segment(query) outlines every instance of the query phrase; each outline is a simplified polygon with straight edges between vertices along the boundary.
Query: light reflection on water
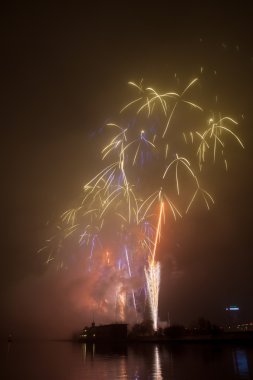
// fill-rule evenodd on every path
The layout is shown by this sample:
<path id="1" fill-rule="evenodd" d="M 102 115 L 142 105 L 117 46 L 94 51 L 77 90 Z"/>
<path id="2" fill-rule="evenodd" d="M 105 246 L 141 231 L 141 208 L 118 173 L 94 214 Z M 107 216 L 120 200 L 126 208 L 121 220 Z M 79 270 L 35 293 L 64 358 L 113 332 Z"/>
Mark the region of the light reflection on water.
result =
<path id="1" fill-rule="evenodd" d="M 234 365 L 235 373 L 239 375 L 240 378 L 245 379 L 249 379 L 249 371 L 247 354 L 245 350 L 241 349 L 236 349 L 233 354 L 234 361 Z"/>
<path id="2" fill-rule="evenodd" d="M 155 346 L 154 349 L 154 356 L 153 373 L 153 379 L 156 380 L 161 380 L 163 379 L 161 367 L 160 357 L 159 350 L 157 346 Z"/>
<path id="3" fill-rule="evenodd" d="M 196 380 L 233 379 L 253 379 L 253 346 L 244 347 L 225 345 L 191 344 L 171 346 L 167 345 L 139 344 L 124 346 L 115 346 L 88 344 L 81 344 L 66 342 L 32 342 L 26 343 L 15 342 L 0 345 L 1 362 L 4 364 L 0 366 L 0 379 L 17 380 L 94 380 L 113 379 L 154 380 L 179 380 L 192 379 Z"/>

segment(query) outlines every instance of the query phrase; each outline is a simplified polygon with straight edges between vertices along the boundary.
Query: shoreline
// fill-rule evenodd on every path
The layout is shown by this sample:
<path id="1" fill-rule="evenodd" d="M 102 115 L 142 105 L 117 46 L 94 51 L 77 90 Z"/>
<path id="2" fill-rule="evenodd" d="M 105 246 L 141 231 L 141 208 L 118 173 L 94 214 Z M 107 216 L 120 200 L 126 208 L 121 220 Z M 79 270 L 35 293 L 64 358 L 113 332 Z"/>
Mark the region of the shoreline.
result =
<path id="1" fill-rule="evenodd" d="M 211 335 L 191 336 L 192 335 L 187 336 L 179 337 L 172 338 L 164 336 L 154 336 L 156 335 L 148 336 L 129 336 L 125 339 L 110 338 L 106 339 L 78 339 L 78 343 L 88 343 L 111 344 L 133 344 L 144 343 L 151 344 L 149 343 L 161 344 L 199 344 L 203 343 L 207 344 L 246 344 L 253 345 L 253 332 L 231 332 L 223 333 L 219 335 L 215 336 Z"/>

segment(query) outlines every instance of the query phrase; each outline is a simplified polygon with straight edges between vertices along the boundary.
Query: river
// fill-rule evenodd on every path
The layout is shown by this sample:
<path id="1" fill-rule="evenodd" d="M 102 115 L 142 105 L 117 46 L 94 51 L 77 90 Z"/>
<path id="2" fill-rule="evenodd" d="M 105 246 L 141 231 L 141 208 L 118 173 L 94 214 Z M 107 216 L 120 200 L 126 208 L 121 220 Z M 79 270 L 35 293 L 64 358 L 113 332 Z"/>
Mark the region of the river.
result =
<path id="1" fill-rule="evenodd" d="M 150 343 L 146 344 L 135 344 L 122 347 L 90 344 L 81 344 L 69 342 L 39 342 L 32 341 L 24 342 L 1 343 L 0 349 L 1 359 L 0 380 L 80 380 L 127 379 L 142 380 L 154 379 L 159 380 L 163 379 L 180 380 L 200 380 L 253 379 L 253 346 L 209 344 L 180 344 L 173 346 L 164 344 L 158 345 Z"/>

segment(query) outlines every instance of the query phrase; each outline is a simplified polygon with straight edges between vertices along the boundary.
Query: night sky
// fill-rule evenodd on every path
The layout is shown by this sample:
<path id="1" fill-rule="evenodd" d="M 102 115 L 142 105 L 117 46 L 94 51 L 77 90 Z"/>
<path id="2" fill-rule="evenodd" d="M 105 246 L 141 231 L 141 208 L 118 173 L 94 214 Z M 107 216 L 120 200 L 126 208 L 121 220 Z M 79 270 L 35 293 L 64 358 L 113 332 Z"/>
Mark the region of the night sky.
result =
<path id="1" fill-rule="evenodd" d="M 148 3 L 142 2 L 106 2 L 88 4 L 71 2 L 69 6 L 53 3 L 11 3 L 2 10 L 1 33 L 1 182 L 2 218 L 0 293 L 1 310 L 0 333 L 4 337 L 10 332 L 17 336 L 32 336 L 63 337 L 91 322 L 93 316 L 86 309 L 82 300 L 87 298 L 91 285 L 87 283 L 79 264 L 58 273 L 54 266 L 45 264 L 45 256 L 36 253 L 51 232 L 49 227 L 80 193 L 81 186 L 93 176 L 101 166 L 99 153 L 105 141 L 103 127 L 129 99 L 127 84 L 129 80 L 138 81 L 142 78 L 152 85 L 170 87 L 175 73 L 184 84 L 199 75 L 203 66 L 203 80 L 206 90 L 201 103 L 208 104 L 213 95 L 218 95 L 220 109 L 239 122 L 238 133 L 245 145 L 245 151 L 232 143 L 229 149 L 229 172 L 212 167 L 207 181 L 209 190 L 215 197 L 215 204 L 208 213 L 205 208 L 195 207 L 189 215 L 176 222 L 170 220 L 168 236 L 163 238 L 158 253 L 162 268 L 159 316 L 164 321 L 169 311 L 172 323 L 189 323 L 202 316 L 218 323 L 224 321 L 224 307 L 233 304 L 240 306 L 240 319 L 245 322 L 253 321 L 252 248 L 252 157 L 253 39 L 252 26 L 253 12 L 246 3 L 226 6 L 211 4 L 163 2 Z"/>

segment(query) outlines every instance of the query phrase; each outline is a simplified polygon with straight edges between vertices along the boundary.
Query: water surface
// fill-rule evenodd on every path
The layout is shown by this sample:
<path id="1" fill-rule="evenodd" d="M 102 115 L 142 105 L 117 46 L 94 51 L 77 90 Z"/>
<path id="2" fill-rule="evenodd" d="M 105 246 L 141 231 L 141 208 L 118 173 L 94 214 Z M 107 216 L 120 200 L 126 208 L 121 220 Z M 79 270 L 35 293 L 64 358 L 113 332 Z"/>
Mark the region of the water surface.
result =
<path id="1" fill-rule="evenodd" d="M 120 347 L 90 344 L 80 344 L 68 342 L 15 342 L 11 343 L 1 344 L 1 357 L 0 380 L 73 380 L 134 379 L 157 379 L 185 380 L 244 379 L 253 379 L 253 346 L 194 344 L 180 344 L 175 346 L 148 344 L 139 344 Z"/>

